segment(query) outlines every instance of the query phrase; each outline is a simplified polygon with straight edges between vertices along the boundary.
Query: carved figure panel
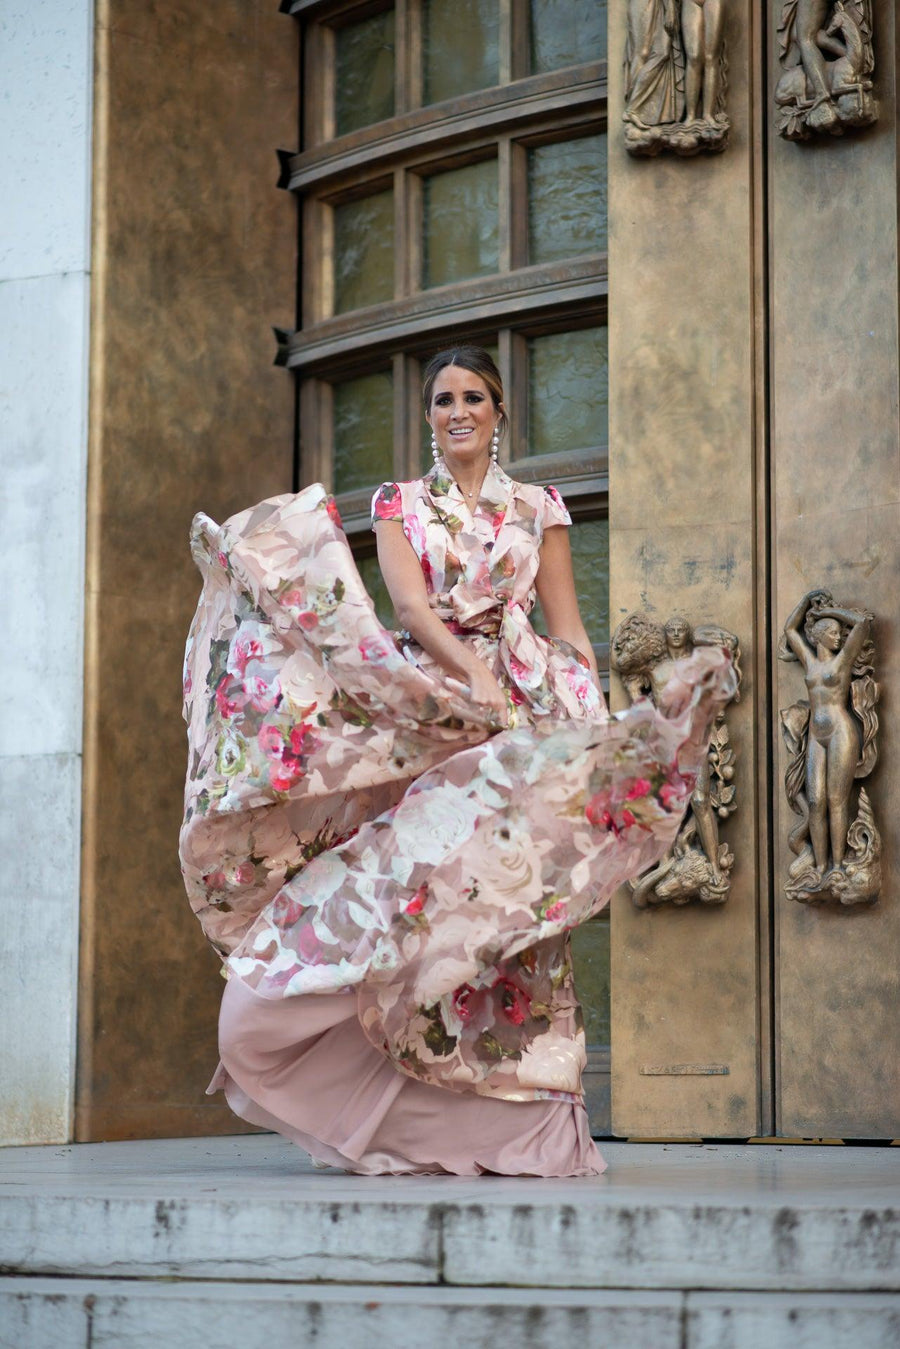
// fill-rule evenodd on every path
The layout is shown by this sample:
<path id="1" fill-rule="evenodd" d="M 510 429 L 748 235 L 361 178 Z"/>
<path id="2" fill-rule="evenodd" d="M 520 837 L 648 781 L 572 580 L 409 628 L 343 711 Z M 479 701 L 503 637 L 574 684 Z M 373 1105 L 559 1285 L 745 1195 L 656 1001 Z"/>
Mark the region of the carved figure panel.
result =
<path id="1" fill-rule="evenodd" d="M 726 0 L 628 0 L 625 87 L 625 141 L 628 152 L 637 156 L 652 156 L 665 151 L 684 156 L 723 151 L 731 128 L 726 112 L 726 62 L 724 36 Z"/>
<path id="2" fill-rule="evenodd" d="M 780 713 L 782 732 L 789 754 L 784 784 L 789 805 L 801 822 L 790 832 L 789 845 L 796 858 L 789 868 L 785 892 L 789 899 L 815 904 L 834 901 L 846 906 L 876 901 L 881 887 L 881 842 L 866 789 L 854 783 L 869 776 L 876 762 L 878 722 L 876 710 L 880 689 L 873 676 L 874 646 L 871 635 L 873 615 L 836 605 L 829 591 L 815 589 L 803 598 L 787 620 L 778 653 L 781 660 L 800 662 L 808 695 Z"/>
<path id="3" fill-rule="evenodd" d="M 707 761 L 698 777 L 688 813 L 671 850 L 662 861 L 629 884 L 635 905 L 642 908 L 667 902 L 682 905 L 694 900 L 708 904 L 724 904 L 730 889 L 734 857 L 727 844 L 719 838 L 719 824 L 736 810 L 735 759 L 724 714 L 714 724 Z M 731 651 L 738 680 L 737 701 L 741 677 L 739 640 L 732 632 L 711 624 L 692 628 L 682 616 L 674 615 L 663 624 L 637 612 L 628 616 L 616 629 L 610 647 L 610 664 L 622 680 L 631 702 L 649 696 L 655 703 L 673 671 L 673 662 L 700 646 L 725 646 Z"/>
<path id="4" fill-rule="evenodd" d="M 775 90 L 776 126 L 780 135 L 791 140 L 807 140 L 814 136 L 842 134 L 846 129 L 863 127 L 877 120 L 878 108 L 873 92 L 874 53 L 873 49 L 871 0 L 785 0 L 778 30 L 782 73 Z"/>

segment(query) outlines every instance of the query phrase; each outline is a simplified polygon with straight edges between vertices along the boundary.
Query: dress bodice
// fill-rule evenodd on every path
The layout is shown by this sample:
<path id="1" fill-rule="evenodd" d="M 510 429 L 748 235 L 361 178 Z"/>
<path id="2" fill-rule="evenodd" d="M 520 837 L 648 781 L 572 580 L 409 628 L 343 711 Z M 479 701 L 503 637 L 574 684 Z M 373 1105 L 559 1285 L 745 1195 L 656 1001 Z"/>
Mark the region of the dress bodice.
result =
<path id="1" fill-rule="evenodd" d="M 496 645 L 496 651 L 478 651 L 496 664 L 498 677 L 511 688 L 515 702 L 525 701 L 535 714 L 550 713 L 573 717 L 604 716 L 605 708 L 584 660 L 568 645 L 538 636 L 528 619 L 535 603 L 535 587 L 544 530 L 557 525 L 571 526 L 571 518 L 556 488 L 516 482 L 496 463 L 489 467 L 477 502 L 471 508 L 442 460 L 425 477 L 408 482 L 382 484 L 372 502 L 373 525 L 382 520 L 398 520 L 422 567 L 430 607 L 457 637 L 480 637 Z"/>

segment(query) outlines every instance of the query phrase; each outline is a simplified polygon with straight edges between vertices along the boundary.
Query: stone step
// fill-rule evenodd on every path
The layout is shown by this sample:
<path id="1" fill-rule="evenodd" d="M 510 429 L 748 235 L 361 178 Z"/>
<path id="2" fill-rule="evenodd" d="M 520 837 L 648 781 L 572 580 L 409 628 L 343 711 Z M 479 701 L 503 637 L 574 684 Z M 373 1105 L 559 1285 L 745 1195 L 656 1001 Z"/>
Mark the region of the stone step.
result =
<path id="1" fill-rule="evenodd" d="M 802 1292 L 890 1292 L 900 1290 L 900 1149 L 767 1146 L 606 1144 L 607 1174 L 588 1180 L 426 1177 L 360 1177 L 313 1169 L 300 1151 L 277 1137 L 265 1135 L 0 1150 L 0 1271 L 8 1276 L 63 1276 L 71 1278 L 230 1280 L 537 1288 Z"/>
<path id="2" fill-rule="evenodd" d="M 506 1343 L 530 1349 L 575 1345 L 588 1349 L 790 1349 L 895 1349 L 900 1342 L 900 1296 L 888 1294 L 679 1293 L 632 1290 L 531 1290 L 364 1286 L 195 1283 L 164 1284 L 153 1281 L 0 1278 L 0 1346 L 4 1349 L 242 1349 L 279 1349 L 287 1345 L 320 1349 L 372 1349 L 380 1344 L 395 1349 L 484 1349 Z"/>

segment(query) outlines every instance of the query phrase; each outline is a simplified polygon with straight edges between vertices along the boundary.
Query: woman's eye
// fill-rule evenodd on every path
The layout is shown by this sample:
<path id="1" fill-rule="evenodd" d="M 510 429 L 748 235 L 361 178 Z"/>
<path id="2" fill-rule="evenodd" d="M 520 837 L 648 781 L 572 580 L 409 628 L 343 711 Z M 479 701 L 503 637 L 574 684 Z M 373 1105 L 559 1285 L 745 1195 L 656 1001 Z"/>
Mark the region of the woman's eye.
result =
<path id="1" fill-rule="evenodd" d="M 483 400 L 483 396 L 476 393 L 471 393 L 466 395 L 467 401 L 471 403 L 479 403 Z"/>

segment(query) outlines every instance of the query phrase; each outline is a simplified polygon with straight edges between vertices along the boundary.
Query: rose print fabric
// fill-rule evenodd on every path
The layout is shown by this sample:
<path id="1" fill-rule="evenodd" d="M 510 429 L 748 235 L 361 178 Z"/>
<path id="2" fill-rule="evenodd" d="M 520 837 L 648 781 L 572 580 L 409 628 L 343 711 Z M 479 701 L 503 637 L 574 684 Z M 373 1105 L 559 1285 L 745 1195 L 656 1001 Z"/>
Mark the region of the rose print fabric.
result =
<path id="1" fill-rule="evenodd" d="M 220 525 L 198 515 L 191 542 L 204 582 L 185 661 L 185 705 L 190 753 L 180 857 L 192 906 L 249 1007 L 344 996 L 368 1045 L 400 1075 L 443 1090 L 509 1101 L 580 1101 L 584 1043 L 568 951 L 568 931 L 598 912 L 618 885 L 658 859 L 673 841 L 705 752 L 709 726 L 734 686 L 726 654 L 703 650 L 680 664 L 659 712 L 646 701 L 610 719 L 577 651 L 537 635 L 529 621 L 544 530 L 570 521 L 554 490 L 516 483 L 493 465 L 473 511 L 441 463 L 421 481 L 383 485 L 373 500 L 373 519 L 399 520 L 421 564 L 431 607 L 490 666 L 510 695 L 511 728 L 496 734 L 410 637 L 383 629 L 359 578 L 331 499 L 320 485 L 264 502 Z"/>

